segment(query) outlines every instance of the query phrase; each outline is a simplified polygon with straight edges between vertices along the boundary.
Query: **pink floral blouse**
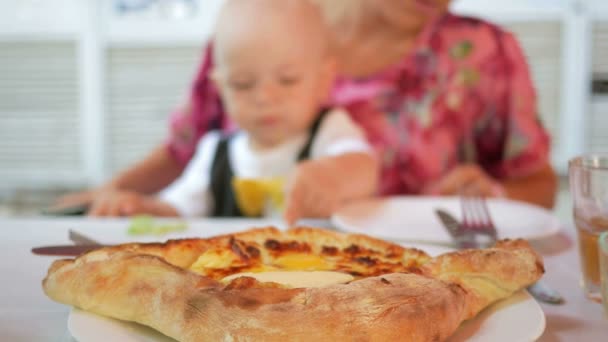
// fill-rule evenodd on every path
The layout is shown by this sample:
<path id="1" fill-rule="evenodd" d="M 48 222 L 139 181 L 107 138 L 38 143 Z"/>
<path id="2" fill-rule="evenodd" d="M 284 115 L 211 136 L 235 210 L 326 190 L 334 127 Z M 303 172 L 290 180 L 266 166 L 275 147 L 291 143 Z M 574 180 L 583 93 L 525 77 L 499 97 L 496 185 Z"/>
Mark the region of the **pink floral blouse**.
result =
<path id="1" fill-rule="evenodd" d="M 549 138 L 538 118 L 535 89 L 532 84 L 527 63 L 519 45 L 513 35 L 492 24 L 476 19 L 447 14 L 427 27 L 419 37 L 410 53 L 399 63 L 373 76 L 362 79 L 341 78 L 337 81 L 331 96 L 332 104 L 346 108 L 357 123 L 361 125 L 381 158 L 383 167 L 380 194 L 416 194 L 460 163 L 478 163 L 491 175 L 499 179 L 524 176 L 538 170 L 548 162 Z M 210 81 L 211 55 L 209 45 L 191 92 L 191 109 L 190 113 L 175 112 L 171 121 L 171 130 L 168 147 L 173 156 L 182 163 L 187 163 L 192 156 L 198 139 L 210 129 L 231 129 L 232 125 L 221 104 L 217 90 Z"/>

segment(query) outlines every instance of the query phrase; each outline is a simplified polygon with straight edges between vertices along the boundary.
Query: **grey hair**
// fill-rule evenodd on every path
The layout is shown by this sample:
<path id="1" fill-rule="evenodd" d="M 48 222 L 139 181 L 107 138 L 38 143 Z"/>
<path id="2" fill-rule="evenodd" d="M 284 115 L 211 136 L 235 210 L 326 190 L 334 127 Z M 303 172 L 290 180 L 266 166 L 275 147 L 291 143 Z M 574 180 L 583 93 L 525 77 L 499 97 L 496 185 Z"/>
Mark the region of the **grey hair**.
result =
<path id="1" fill-rule="evenodd" d="M 337 25 L 354 20 L 359 15 L 362 8 L 362 0 L 308 0 L 310 1 L 319 7 L 328 23 L 331 26 Z"/>

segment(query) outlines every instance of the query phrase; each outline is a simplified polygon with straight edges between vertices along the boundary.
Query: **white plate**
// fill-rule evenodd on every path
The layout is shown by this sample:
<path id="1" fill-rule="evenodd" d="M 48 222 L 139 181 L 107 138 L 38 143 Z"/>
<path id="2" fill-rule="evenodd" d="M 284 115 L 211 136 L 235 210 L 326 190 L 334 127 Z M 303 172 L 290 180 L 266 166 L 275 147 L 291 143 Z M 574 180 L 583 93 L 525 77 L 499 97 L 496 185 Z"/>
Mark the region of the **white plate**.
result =
<path id="1" fill-rule="evenodd" d="M 72 308 L 68 317 L 68 329 L 74 339 L 80 342 L 105 342 L 110 341 L 133 342 L 175 342 L 175 340 L 162 334 L 154 329 L 135 323 L 122 321 L 98 315 L 82 310 L 76 308 Z"/>
<path id="2" fill-rule="evenodd" d="M 545 328 L 545 316 L 539 305 L 526 291 L 522 290 L 512 296 L 489 307 L 474 318 L 464 323 L 448 341 L 453 342 L 465 341 L 490 342 L 533 341 L 540 337 Z M 68 328 L 73 337 L 80 342 L 99 342 L 112 341 L 135 342 L 168 342 L 174 340 L 150 328 L 135 323 L 125 322 L 101 316 L 74 308 L 70 312 L 68 320 Z"/>
<path id="3" fill-rule="evenodd" d="M 490 342 L 535 341 L 541 336 L 544 331 L 546 323 L 544 313 L 539 305 L 531 296 L 527 291 L 523 290 L 510 297 L 494 304 L 483 311 L 474 318 L 463 323 L 453 336 L 448 339 L 449 342 L 469 341 L 470 342 Z"/>
<path id="4" fill-rule="evenodd" d="M 349 232 L 362 233 L 381 238 L 419 242 L 442 243 L 450 243 L 451 239 L 434 212 L 438 208 L 446 210 L 456 218 L 460 220 L 460 203 L 458 197 L 444 197 L 404 196 L 364 200 L 347 205 L 334 214 L 331 219 L 333 224 L 339 229 Z M 487 199 L 488 207 L 497 230 L 499 238 L 517 238 L 536 239 L 551 235 L 560 230 L 559 220 L 547 210 L 543 208 L 525 203 L 502 199 Z"/>

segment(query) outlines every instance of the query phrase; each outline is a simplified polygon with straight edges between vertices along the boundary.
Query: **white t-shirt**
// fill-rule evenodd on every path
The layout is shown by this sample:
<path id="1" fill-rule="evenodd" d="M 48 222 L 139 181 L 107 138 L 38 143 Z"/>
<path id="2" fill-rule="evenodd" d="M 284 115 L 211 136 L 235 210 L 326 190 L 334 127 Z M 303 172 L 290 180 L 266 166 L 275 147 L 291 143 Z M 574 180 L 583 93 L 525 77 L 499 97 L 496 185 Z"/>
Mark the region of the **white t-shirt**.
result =
<path id="1" fill-rule="evenodd" d="M 210 189 L 211 168 L 215 155 L 217 145 L 221 137 L 221 131 L 211 131 L 202 137 L 197 146 L 195 154 L 180 177 L 160 194 L 161 199 L 172 205 L 181 215 L 186 217 L 207 216 L 212 212 L 214 204 Z M 285 177 L 295 168 L 298 155 L 308 140 L 309 132 L 303 132 L 300 136 L 295 136 L 275 147 L 261 151 L 252 149 L 249 142 L 248 134 L 243 131 L 239 131 L 230 139 L 228 148 L 230 164 L 236 177 L 248 178 Z M 310 155 L 310 159 L 356 152 L 372 153 L 372 149 L 368 143 L 362 130 L 356 125 L 345 111 L 341 109 L 332 109 L 325 116 L 312 143 Z"/>

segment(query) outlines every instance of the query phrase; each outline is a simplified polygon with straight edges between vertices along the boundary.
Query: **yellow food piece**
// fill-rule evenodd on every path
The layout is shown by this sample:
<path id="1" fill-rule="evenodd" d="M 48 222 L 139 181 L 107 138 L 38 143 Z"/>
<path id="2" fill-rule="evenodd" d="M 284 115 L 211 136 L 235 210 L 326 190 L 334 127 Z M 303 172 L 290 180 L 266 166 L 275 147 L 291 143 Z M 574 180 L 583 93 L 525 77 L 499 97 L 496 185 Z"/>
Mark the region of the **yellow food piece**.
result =
<path id="1" fill-rule="evenodd" d="M 264 212 L 265 206 L 270 205 L 275 208 L 282 208 L 284 199 L 284 180 L 281 178 L 252 179 L 233 177 L 232 184 L 237 204 L 243 214 L 250 217 L 261 216 Z"/>
<path id="2" fill-rule="evenodd" d="M 238 206 L 245 216 L 259 216 L 263 213 L 265 198 L 264 190 L 258 181 L 251 179 L 245 179 L 233 178 L 232 183 L 236 200 Z"/>
<path id="3" fill-rule="evenodd" d="M 216 269 L 223 268 L 228 268 L 235 265 L 240 263 L 239 259 L 231 250 L 227 249 L 213 249 L 207 251 L 199 256 L 197 260 L 189 267 L 193 271 L 204 274 L 204 270 L 208 268 L 212 268 Z"/>

